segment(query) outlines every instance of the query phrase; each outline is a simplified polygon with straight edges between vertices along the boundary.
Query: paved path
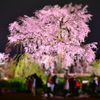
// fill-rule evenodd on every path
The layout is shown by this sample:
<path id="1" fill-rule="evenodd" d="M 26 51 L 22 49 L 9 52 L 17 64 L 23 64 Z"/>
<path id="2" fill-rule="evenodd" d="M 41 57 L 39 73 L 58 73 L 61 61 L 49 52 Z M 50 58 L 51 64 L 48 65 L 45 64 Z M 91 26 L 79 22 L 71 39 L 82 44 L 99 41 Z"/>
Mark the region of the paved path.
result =
<path id="1" fill-rule="evenodd" d="M 44 97 L 38 96 L 38 95 L 34 97 L 30 94 L 22 93 L 3 93 L 1 97 L 0 95 L 0 100 L 100 100 L 100 98 L 90 98 L 86 99 L 85 97 L 85 99 L 73 98 L 66 98 L 59 96 L 52 97 L 48 98 L 49 97 Z"/>

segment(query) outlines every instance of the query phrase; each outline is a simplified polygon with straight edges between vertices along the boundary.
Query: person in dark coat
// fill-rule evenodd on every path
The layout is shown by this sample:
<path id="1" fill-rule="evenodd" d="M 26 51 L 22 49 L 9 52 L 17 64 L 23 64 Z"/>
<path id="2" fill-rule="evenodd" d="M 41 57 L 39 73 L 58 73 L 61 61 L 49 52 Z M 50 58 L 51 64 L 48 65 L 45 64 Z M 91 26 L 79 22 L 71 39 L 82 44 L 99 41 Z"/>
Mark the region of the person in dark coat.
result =
<path id="1" fill-rule="evenodd" d="M 43 86 L 43 82 L 42 77 L 41 75 L 38 79 L 38 93 L 41 95 L 43 95 L 44 91 Z"/>
<path id="2" fill-rule="evenodd" d="M 95 96 L 96 94 L 96 89 L 98 85 L 98 77 L 96 76 L 95 75 L 93 79 L 90 83 L 90 87 L 92 91 L 92 96 Z"/>

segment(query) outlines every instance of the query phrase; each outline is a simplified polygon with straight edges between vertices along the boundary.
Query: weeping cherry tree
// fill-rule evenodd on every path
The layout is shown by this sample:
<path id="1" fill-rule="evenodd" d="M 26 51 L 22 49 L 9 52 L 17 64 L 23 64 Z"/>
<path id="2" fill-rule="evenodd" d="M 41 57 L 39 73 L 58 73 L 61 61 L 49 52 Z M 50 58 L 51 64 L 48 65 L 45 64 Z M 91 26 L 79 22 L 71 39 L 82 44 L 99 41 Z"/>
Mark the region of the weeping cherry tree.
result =
<path id="1" fill-rule="evenodd" d="M 90 71 L 91 68 L 90 63 L 91 62 L 95 59 L 96 45 L 97 43 L 95 42 L 87 44 L 85 44 L 85 39 L 90 31 L 89 26 L 88 24 L 91 19 L 92 15 L 90 14 L 88 14 L 88 12 L 87 7 L 89 6 L 82 7 L 82 5 L 76 5 L 68 4 L 60 8 L 60 6 L 59 5 L 51 6 L 46 6 L 42 9 L 35 12 L 34 11 L 34 16 L 28 17 L 30 16 L 24 15 L 23 17 L 19 17 L 17 21 L 13 21 L 15 22 L 9 24 L 9 28 L 10 34 L 8 38 L 10 44 L 11 43 L 18 44 L 22 44 L 26 53 L 30 53 L 30 57 L 38 61 L 39 64 L 45 64 L 45 68 L 50 71 L 53 72 L 55 68 L 56 67 L 54 62 L 56 62 L 56 65 L 59 61 L 59 56 L 61 59 L 61 67 L 67 69 L 71 67 L 69 66 L 73 66 L 74 71 L 79 72 L 86 72 Z"/>

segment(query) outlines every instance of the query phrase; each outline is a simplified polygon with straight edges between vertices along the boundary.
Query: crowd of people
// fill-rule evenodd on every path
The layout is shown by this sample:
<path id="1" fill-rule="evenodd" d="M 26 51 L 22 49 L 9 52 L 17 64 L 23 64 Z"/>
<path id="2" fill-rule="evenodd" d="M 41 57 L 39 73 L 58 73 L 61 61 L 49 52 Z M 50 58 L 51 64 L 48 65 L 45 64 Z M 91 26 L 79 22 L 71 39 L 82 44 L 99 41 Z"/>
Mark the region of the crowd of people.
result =
<path id="1" fill-rule="evenodd" d="M 75 77 L 69 76 L 65 76 L 64 78 L 64 82 L 62 90 L 65 90 L 63 92 L 63 96 L 66 97 L 70 95 L 73 95 L 78 96 L 79 95 L 79 91 L 81 87 L 81 84 L 79 79 Z M 47 91 L 48 89 L 47 94 L 48 98 L 52 92 L 53 95 L 57 94 L 56 93 L 58 88 L 58 80 L 57 75 L 54 75 L 53 77 L 50 75 L 48 75 L 47 82 Z"/>
<path id="2" fill-rule="evenodd" d="M 37 74 L 35 74 L 28 76 L 26 79 L 26 85 L 27 93 L 32 93 L 33 96 L 35 96 L 37 91 L 41 91 L 43 94 L 43 83 L 42 76 L 38 76 Z"/>
<path id="3" fill-rule="evenodd" d="M 27 93 L 32 93 L 33 96 L 37 95 L 35 94 L 38 93 L 40 94 L 43 95 L 45 91 L 44 90 L 44 86 L 43 88 L 44 82 L 43 84 L 42 76 L 38 76 L 37 74 L 33 74 L 33 75 L 27 77 L 26 80 L 26 85 Z M 54 94 L 54 93 L 56 90 L 58 84 L 58 80 L 57 75 L 54 75 L 52 78 L 51 75 L 48 75 L 47 82 L 47 86 L 46 84 L 47 89 L 47 93 L 49 97 L 51 92 Z"/>
<path id="4" fill-rule="evenodd" d="M 58 75 L 54 75 L 48 74 L 46 81 L 46 84 L 44 84 L 42 76 L 38 76 L 35 72 L 35 74 L 31 75 L 26 78 L 26 85 L 27 93 L 31 93 L 33 96 L 37 96 L 35 95 L 38 94 L 45 96 L 46 93 L 46 97 L 54 96 L 59 95 L 58 92 L 60 90 L 62 91 L 59 93 L 64 92 L 62 93 L 63 95 L 61 96 L 66 97 L 70 96 L 73 97 L 77 97 L 82 96 L 81 93 L 82 95 L 82 90 L 83 92 L 85 87 L 86 89 L 86 86 L 81 82 L 83 81 L 80 81 L 78 77 L 74 76 L 68 75 L 68 72 L 64 77 L 63 86 L 59 88 L 60 85 L 58 84 L 60 84 L 59 79 L 57 76 Z M 94 76 L 92 80 L 90 81 L 88 86 L 87 88 L 91 90 L 91 92 L 92 93 L 88 94 L 95 97 L 96 95 L 97 97 L 100 96 L 100 77 Z M 0 95 L 2 94 L 1 91 L 1 86 L 0 89 Z M 45 88 L 43 87 L 46 86 Z M 87 92 L 86 90 L 85 92 Z M 88 97 L 90 96 L 86 96 Z"/>
<path id="5" fill-rule="evenodd" d="M 39 77 L 35 74 L 32 75 L 27 77 L 26 84 L 27 88 L 27 92 L 30 93 L 32 93 L 33 96 L 37 95 L 35 94 L 40 92 L 41 96 L 42 95 L 46 94 L 48 98 L 49 97 L 52 96 L 57 95 L 57 92 L 59 87 L 59 83 L 57 75 L 53 75 L 53 77 L 50 73 L 48 76 L 46 82 L 46 90 L 47 90 L 45 93 L 44 89 L 43 85 L 44 85 L 42 78 L 42 76 L 39 76 Z M 80 94 L 80 90 L 82 90 L 82 82 L 80 82 L 80 81 L 77 77 L 73 76 L 70 76 L 68 75 L 64 77 L 64 81 L 63 88 L 61 88 L 63 91 L 63 96 L 66 97 L 71 96 L 78 97 Z M 92 92 L 91 91 L 91 95 L 97 95 L 100 91 L 100 79 L 99 81 L 98 77 L 95 76 L 91 82 L 90 83 L 89 88 L 91 88 Z"/>

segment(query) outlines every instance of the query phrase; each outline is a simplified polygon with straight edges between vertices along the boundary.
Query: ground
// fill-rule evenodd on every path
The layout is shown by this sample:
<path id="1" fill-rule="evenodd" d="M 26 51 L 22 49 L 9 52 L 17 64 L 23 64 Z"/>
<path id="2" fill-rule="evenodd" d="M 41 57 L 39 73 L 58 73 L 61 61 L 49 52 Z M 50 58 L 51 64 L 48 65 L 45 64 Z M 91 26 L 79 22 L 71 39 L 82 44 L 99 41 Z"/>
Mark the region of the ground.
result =
<path id="1" fill-rule="evenodd" d="M 54 97 L 51 97 L 47 98 L 49 97 L 44 97 L 36 95 L 34 98 L 31 94 L 23 93 L 3 93 L 1 97 L 0 95 L 0 100 L 100 100 L 100 98 L 94 98 L 96 97 L 91 98 L 93 97 L 87 99 L 87 98 L 82 99 L 84 98 L 81 99 L 77 98 L 70 98 L 66 97 L 66 98 L 58 96 Z"/>

